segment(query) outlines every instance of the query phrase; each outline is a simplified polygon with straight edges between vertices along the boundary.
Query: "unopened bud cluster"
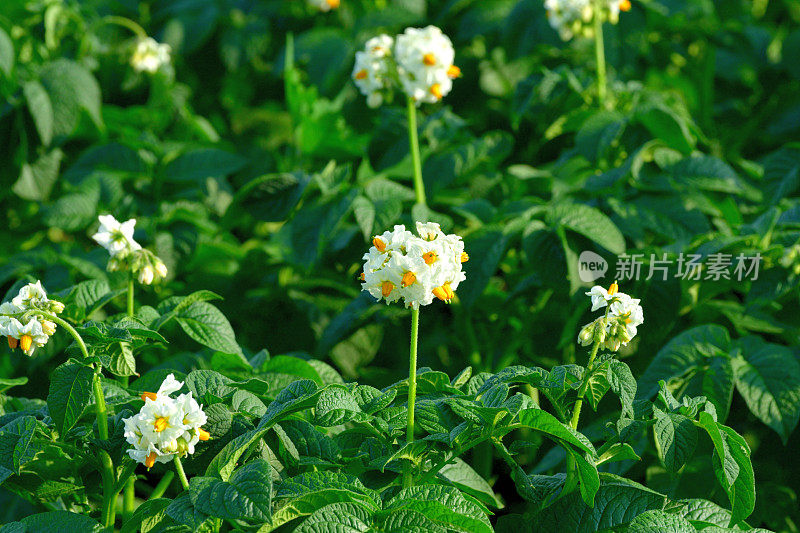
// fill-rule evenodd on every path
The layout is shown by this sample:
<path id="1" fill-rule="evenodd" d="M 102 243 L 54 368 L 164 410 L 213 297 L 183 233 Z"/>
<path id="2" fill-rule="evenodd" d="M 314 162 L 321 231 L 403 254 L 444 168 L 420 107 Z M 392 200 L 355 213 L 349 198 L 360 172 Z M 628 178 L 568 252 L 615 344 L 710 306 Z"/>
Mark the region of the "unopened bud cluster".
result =
<path id="1" fill-rule="evenodd" d="M 337 9 L 340 5 L 340 0 L 308 0 L 308 3 L 321 11 L 325 12 L 329 11 L 333 9 Z"/>
<path id="2" fill-rule="evenodd" d="M 21 348 L 26 355 L 31 356 L 37 347 L 43 347 L 56 330 L 56 324 L 48 319 L 48 315 L 56 315 L 64 311 L 64 304 L 48 298 L 46 292 L 39 281 L 21 287 L 19 294 L 10 301 L 0 304 L 0 334 L 7 337 L 8 344 L 11 349 Z"/>
<path id="3" fill-rule="evenodd" d="M 171 47 L 167 44 L 159 43 L 151 37 L 139 39 L 130 60 L 132 68 L 138 72 L 156 73 L 162 67 L 169 65 L 171 58 Z"/>
<path id="4" fill-rule="evenodd" d="M 559 34 L 563 41 L 569 40 L 576 36 L 592 37 L 594 33 L 593 21 L 596 15 L 596 8 L 597 2 L 593 0 L 545 0 L 545 6 L 548 20 L 550 24 Z M 626 12 L 631 9 L 631 0 L 600 0 L 601 10 L 599 15 L 602 21 L 607 21 L 613 24 L 618 23 L 620 11 Z"/>
<path id="5" fill-rule="evenodd" d="M 145 403 L 139 413 L 124 420 L 124 435 L 127 441 L 133 447 L 127 451 L 131 458 L 143 464 L 149 469 L 157 462 L 164 463 L 176 457 L 183 457 L 194 453 L 197 442 L 209 440 L 210 434 L 200 427 L 207 423 L 207 416 L 193 397 L 191 392 L 179 395 L 176 399 L 170 396 L 183 387 L 183 383 L 175 379 L 174 374 L 169 374 L 163 382 L 156 393 L 148 392 L 141 395 Z"/>
<path id="6" fill-rule="evenodd" d="M 408 307 L 415 309 L 431 304 L 435 298 L 450 303 L 460 282 L 466 278 L 461 265 L 468 260 L 461 237 L 453 234 L 444 234 L 437 223 L 418 223 L 416 228 L 418 235 L 406 230 L 404 225 L 396 225 L 393 229 L 373 238 L 373 245 L 363 257 L 365 261 L 362 274 L 362 288 L 378 300 L 385 300 L 387 304 L 400 300 Z"/>
<path id="7" fill-rule="evenodd" d="M 130 219 L 123 223 L 118 222 L 112 215 L 99 216 L 100 226 L 93 238 L 96 242 L 108 250 L 110 256 L 107 266 L 108 271 L 130 271 L 136 276 L 139 282 L 145 285 L 149 285 L 164 278 L 168 273 L 167 268 L 163 261 L 150 251 L 141 247 L 133 238 L 136 220 Z"/>
<path id="8" fill-rule="evenodd" d="M 606 314 L 585 325 L 579 332 L 578 341 L 583 347 L 598 343 L 610 351 L 618 351 L 621 346 L 625 346 L 636 336 L 638 326 L 643 323 L 643 311 L 639 299 L 635 299 L 624 293 L 619 292 L 617 283 L 615 281 L 608 290 L 600 286 L 595 286 L 586 294 L 591 297 L 592 305 L 592 312 L 607 306 Z"/>
<path id="9" fill-rule="evenodd" d="M 452 90 L 452 80 L 461 76 L 461 71 L 454 63 L 455 52 L 451 41 L 438 27 L 429 26 L 421 29 L 409 28 L 395 38 L 385 34 L 380 35 L 367 41 L 364 49 L 356 53 L 356 58 L 352 76 L 357 87 L 367 98 L 367 105 L 374 108 L 391 99 L 395 90 L 399 90 L 416 103 L 437 103 Z"/>

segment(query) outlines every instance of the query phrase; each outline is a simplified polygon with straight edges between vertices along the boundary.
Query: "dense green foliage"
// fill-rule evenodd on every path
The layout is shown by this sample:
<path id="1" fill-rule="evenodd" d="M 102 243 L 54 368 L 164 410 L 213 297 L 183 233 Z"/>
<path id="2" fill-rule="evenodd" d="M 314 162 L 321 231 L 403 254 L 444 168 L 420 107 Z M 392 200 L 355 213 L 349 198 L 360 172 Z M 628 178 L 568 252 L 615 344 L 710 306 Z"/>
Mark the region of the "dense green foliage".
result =
<path id="1" fill-rule="evenodd" d="M 560 41 L 538 0 L 342 0 L 340 8 L 324 14 L 301 0 L 4 0 L 0 5 L 0 219 L 0 292 L 8 302 L 24 284 L 38 279 L 66 307 L 61 316 L 86 343 L 86 357 L 63 326 L 32 358 L 2 348 L 0 363 L 0 514 L 1 531 L 99 531 L 131 473 L 137 474 L 135 512 L 118 511 L 116 529 L 132 531 L 544 531 L 799 531 L 797 494 L 800 403 L 800 301 L 800 5 L 792 0 L 640 0 L 604 33 L 610 75 L 606 103 L 599 105 L 592 40 Z M 421 309 L 415 441 L 407 444 L 409 310 L 377 303 L 359 287 L 362 258 L 376 232 L 428 219 L 463 237 L 470 258 L 455 302 Z M 416 204 L 403 103 L 369 109 L 350 79 L 354 54 L 370 36 L 434 23 L 452 38 L 462 75 L 442 104 L 421 106 L 418 116 L 427 205 Z M 172 372 L 205 408 L 211 439 L 184 461 L 188 490 L 173 481 L 171 463 L 147 469 L 128 459 L 122 421 Z M 629 346 L 593 357 L 574 341 L 591 316 L 577 258 L 592 250 L 610 263 L 603 285 L 612 282 L 618 256 L 641 254 L 643 276 L 619 282 L 622 290 L 641 299 L 646 320 Z M 135 314 L 126 316 L 127 274 L 106 271 L 107 253 L 91 240 L 100 214 L 137 219 L 137 239 L 165 261 L 168 279 L 136 290 Z M 646 275 L 664 255 L 675 265 L 680 255 L 762 257 L 757 279 Z M 123 17 L 172 47 L 172 64 L 154 74 L 135 72 L 129 62 L 137 37 Z M 586 400 L 578 431 L 570 424 L 578 397 Z M 109 416 L 100 413 L 94 385 L 101 388 Z M 401 473 L 410 468 L 415 486 L 402 488 Z"/>

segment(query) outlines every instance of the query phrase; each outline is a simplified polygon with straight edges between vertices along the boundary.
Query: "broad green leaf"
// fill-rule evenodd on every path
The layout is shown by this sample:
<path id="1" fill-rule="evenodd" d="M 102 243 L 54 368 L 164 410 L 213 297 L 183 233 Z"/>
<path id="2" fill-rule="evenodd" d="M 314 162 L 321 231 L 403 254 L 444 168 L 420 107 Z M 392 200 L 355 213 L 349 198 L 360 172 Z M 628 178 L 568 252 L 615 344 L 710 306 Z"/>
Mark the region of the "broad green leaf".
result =
<path id="1" fill-rule="evenodd" d="M 708 400 L 714 404 L 717 412 L 719 421 L 724 422 L 727 418 L 732 399 L 735 381 L 734 368 L 731 358 L 726 355 L 724 356 L 711 358 L 708 362 L 708 367 L 703 374 L 702 381 L 702 393 Z"/>
<path id="2" fill-rule="evenodd" d="M 28 381 L 28 377 L 19 377 L 17 378 L 0 378 L 0 393 L 5 393 L 11 388 L 17 386 L 25 385 Z"/>
<path id="3" fill-rule="evenodd" d="M 303 420 L 287 420 L 278 425 L 273 426 L 281 441 L 297 463 L 305 465 L 310 464 L 315 465 L 336 464 L 340 457 L 339 447 L 334 440 L 318 430 L 311 424 Z"/>
<path id="4" fill-rule="evenodd" d="M 599 456 L 596 464 L 599 465 L 608 462 L 631 460 L 638 461 L 642 459 L 631 446 L 630 444 L 616 442 L 604 451 L 602 449 L 598 449 Z"/>
<path id="5" fill-rule="evenodd" d="M 15 55 L 13 42 L 7 32 L 2 28 L 0 28 L 0 70 L 5 73 L 5 75 L 9 76 L 14 66 Z"/>
<path id="6" fill-rule="evenodd" d="M 32 81 L 23 84 L 23 93 L 25 97 L 28 109 L 34 121 L 35 126 L 43 145 L 48 146 L 53 139 L 54 117 L 53 107 L 46 89 L 38 82 Z M 0 28 L 0 35 L 2 31 Z"/>
<path id="7" fill-rule="evenodd" d="M 658 392 L 659 388 L 658 381 L 663 380 L 668 381 L 682 376 L 687 372 L 704 364 L 707 358 L 718 356 L 725 356 L 730 352 L 731 344 L 729 334 L 725 328 L 715 325 L 703 325 L 685 331 L 675 337 L 664 346 L 657 354 L 638 381 L 638 393 L 640 398 L 650 398 Z"/>
<path id="8" fill-rule="evenodd" d="M 232 384 L 233 380 L 213 370 L 194 370 L 187 375 L 185 379 L 185 385 L 193 394 L 196 399 L 209 403 L 215 397 L 221 398 L 226 396 L 235 390 Z"/>
<path id="9" fill-rule="evenodd" d="M 69 360 L 58 367 L 52 372 L 47 400 L 48 410 L 54 422 L 59 433 L 63 436 L 76 424 L 88 407 L 92 399 L 92 383 L 94 371 L 91 367 L 74 360 Z"/>
<path id="10" fill-rule="evenodd" d="M 43 201 L 47 199 L 58 177 L 59 168 L 63 153 L 60 149 L 56 148 L 42 155 L 33 164 L 23 163 L 19 177 L 12 187 L 13 192 L 25 200 L 38 201 Z"/>
<path id="11" fill-rule="evenodd" d="M 234 472 L 229 481 L 224 481 L 211 477 L 196 477 L 192 478 L 189 490 L 192 502 L 198 510 L 210 516 L 231 520 L 241 519 L 260 522 L 269 521 L 271 516 L 271 508 L 272 486 L 269 463 L 262 459 L 257 459 L 246 464 Z"/>
<path id="12" fill-rule="evenodd" d="M 696 533 L 696 530 L 689 521 L 679 515 L 669 514 L 660 510 L 651 510 L 643 513 L 634 518 L 626 530 L 626 533 Z"/>
<path id="13" fill-rule="evenodd" d="M 446 465 L 439 471 L 438 476 L 450 483 L 460 490 L 476 499 L 488 507 L 503 508 L 502 504 L 487 481 L 482 477 L 469 465 L 458 457 L 453 462 Z"/>
<path id="14" fill-rule="evenodd" d="M 600 110 L 588 117 L 576 134 L 575 141 L 577 151 L 587 159 L 593 162 L 599 160 L 605 156 L 613 142 L 617 140 L 625 129 L 626 123 L 624 115 L 615 111 Z"/>
<path id="15" fill-rule="evenodd" d="M 624 254 L 626 247 L 624 237 L 617 227 L 607 216 L 597 209 L 583 204 L 560 203 L 551 207 L 548 213 L 549 224 L 554 227 L 561 226 L 584 236 L 615 254 Z"/>
<path id="16" fill-rule="evenodd" d="M 307 380 L 300 380 L 291 384 L 277 395 L 274 401 L 268 405 L 267 413 L 262 418 L 259 424 L 259 428 L 268 427 L 283 417 L 300 410 L 306 409 L 316 405 L 317 399 L 322 390 L 313 381 Z"/>
<path id="17" fill-rule="evenodd" d="M 567 451 L 574 461 L 577 467 L 578 476 L 580 481 L 580 494 L 587 506 L 593 507 L 596 494 L 600 486 L 599 474 L 595 465 L 586 460 L 582 454 L 567 448 Z"/>
<path id="18" fill-rule="evenodd" d="M 556 439 L 572 445 L 594 456 L 596 452 L 591 443 L 581 434 L 559 421 L 556 417 L 545 411 L 540 409 L 523 409 L 518 415 L 519 423 L 523 426 L 533 430 L 541 432 Z"/>
<path id="19" fill-rule="evenodd" d="M 0 430 L 0 466 L 13 473 L 20 474 L 23 466 L 34 458 L 40 448 L 32 441 L 39 422 L 32 416 L 21 416 L 4 425 Z"/>
<path id="20" fill-rule="evenodd" d="M 373 520 L 374 510 L 354 502 L 339 502 L 327 505 L 316 510 L 298 527 L 294 529 L 295 533 L 324 533 L 330 531 L 334 531 L 342 533 L 353 533 L 374 531 L 373 526 Z"/>
<path id="21" fill-rule="evenodd" d="M 205 477 L 218 477 L 223 481 L 228 481 L 233 473 L 241 457 L 247 453 L 264 435 L 268 429 L 255 429 L 242 434 L 238 436 L 226 444 L 224 448 L 217 454 L 208 466 L 205 472 Z"/>
<path id="22" fill-rule="evenodd" d="M 335 426 L 349 422 L 358 421 L 366 421 L 372 418 L 368 415 L 362 413 L 359 405 L 352 393 L 344 386 L 331 385 L 325 388 L 320 395 L 317 402 L 315 412 L 315 424 L 326 427 Z"/>
<path id="23" fill-rule="evenodd" d="M 673 503 L 676 507 L 676 514 L 678 514 L 696 526 L 707 526 L 714 525 L 723 527 L 727 527 L 730 522 L 731 513 L 717 504 L 707 500 L 699 499 L 691 499 L 687 500 L 681 500 Z"/>
<path id="24" fill-rule="evenodd" d="M 722 160 L 713 156 L 699 155 L 681 160 L 668 168 L 668 173 L 677 184 L 687 188 L 738 195 L 754 201 L 760 201 L 761 197 L 760 191 L 742 179 L 735 170 Z"/>
<path id="25" fill-rule="evenodd" d="M 792 350 L 780 345 L 766 343 L 755 337 L 745 337 L 736 343 L 738 355 L 732 359 L 736 382 L 736 388 L 745 400 L 751 412 L 780 435 L 784 445 L 788 442 L 789 436 L 796 427 L 800 416 L 800 366 Z"/>
<path id="26" fill-rule="evenodd" d="M 234 332 L 227 318 L 214 306 L 206 302 L 195 302 L 175 315 L 175 319 L 186 333 L 196 341 L 212 349 L 228 353 L 239 353 L 241 349 L 236 341 Z"/>
<path id="27" fill-rule="evenodd" d="M 25 532 L 48 533 L 64 533 L 65 531 L 87 533 L 99 533 L 104 530 L 102 526 L 90 517 L 84 515 L 61 510 L 35 514 L 22 518 L 18 523 L 25 527 L 19 531 Z M 5 530 L 9 523 L 2 529 Z"/>
<path id="28" fill-rule="evenodd" d="M 595 411 L 597 407 L 603 397 L 610 388 L 610 384 L 606 376 L 607 372 L 607 365 L 603 365 L 599 368 L 597 368 L 587 377 L 585 377 L 587 385 L 585 398 Z"/>
<path id="29" fill-rule="evenodd" d="M 466 252 L 470 255 L 470 261 L 462 266 L 469 282 L 460 284 L 457 293 L 458 298 L 462 300 L 466 306 L 474 305 L 491 279 L 496 273 L 499 265 L 509 241 L 509 237 L 499 229 L 487 227 L 464 238 Z"/>
<path id="30" fill-rule="evenodd" d="M 637 384 L 630 369 L 626 363 L 614 360 L 609 363 L 606 377 L 612 391 L 619 396 L 621 404 L 621 416 L 633 418 L 633 402 L 636 396 L 637 388 Z"/>
<path id="31" fill-rule="evenodd" d="M 181 155 L 167 164 L 164 170 L 164 174 L 167 180 L 175 182 L 186 182 L 201 181 L 208 177 L 217 178 L 224 177 L 238 171 L 246 164 L 246 160 L 236 154 L 213 148 L 200 148 Z"/>
<path id="32" fill-rule="evenodd" d="M 102 127 L 100 87 L 93 75 L 84 67 L 77 63 L 67 59 L 59 59 L 46 65 L 40 72 L 41 82 L 49 95 L 53 110 L 53 137 L 67 136 L 73 133 L 78 124 L 81 112 L 85 111 L 98 128 Z"/>
<path id="33" fill-rule="evenodd" d="M 424 485 L 404 489 L 386 504 L 384 510 L 388 512 L 399 512 L 405 510 L 416 511 L 446 529 L 467 533 L 489 533 L 493 531 L 484 511 L 476 504 L 468 500 L 455 488 L 438 485 Z"/>
<path id="34" fill-rule="evenodd" d="M 692 420 L 682 415 L 675 413 L 666 413 L 658 408 L 654 408 L 655 423 L 654 428 L 654 436 L 659 457 L 670 472 L 675 473 L 690 459 L 694 452 L 698 438 L 697 430 Z"/>
<path id="35" fill-rule="evenodd" d="M 299 172 L 292 173 L 271 174 L 258 177 L 245 184 L 242 188 L 238 190 L 228 210 L 230 214 L 235 214 L 237 210 L 244 210 L 259 221 L 276 222 L 285 220 L 290 214 L 300 200 L 311 178 L 306 174 Z"/>
<path id="36" fill-rule="evenodd" d="M 154 518 L 158 519 L 166 515 L 165 510 L 172 500 L 168 498 L 157 498 L 148 500 L 139 505 L 131 516 L 125 521 L 120 529 L 120 533 L 136 533 L 144 528 L 142 524 L 146 521 L 150 521 Z"/>

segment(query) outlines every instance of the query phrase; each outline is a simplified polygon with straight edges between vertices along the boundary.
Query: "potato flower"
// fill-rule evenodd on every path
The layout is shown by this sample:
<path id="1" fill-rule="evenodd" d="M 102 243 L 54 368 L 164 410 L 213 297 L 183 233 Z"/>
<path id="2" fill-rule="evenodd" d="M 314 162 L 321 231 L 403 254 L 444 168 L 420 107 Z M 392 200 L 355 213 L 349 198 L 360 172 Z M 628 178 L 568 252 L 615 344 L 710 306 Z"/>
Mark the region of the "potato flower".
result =
<path id="1" fill-rule="evenodd" d="M 315 7 L 324 12 L 327 12 L 333 9 L 337 9 L 340 5 L 340 0 L 309 0 L 309 4 Z"/>
<path id="2" fill-rule="evenodd" d="M 401 300 L 405 305 L 414 309 L 431 304 L 435 298 L 448 303 L 453 299 L 460 282 L 466 278 L 461 265 L 468 260 L 462 239 L 456 235 L 447 235 L 442 232 L 438 224 L 417 222 L 417 236 L 400 225 L 396 225 L 393 229 L 373 238 L 371 249 L 362 257 L 365 261 L 362 274 L 362 289 L 368 292 L 379 301 L 384 300 L 387 304 Z"/>
<path id="3" fill-rule="evenodd" d="M 381 35 L 366 42 L 364 50 L 357 53 L 352 76 L 357 87 L 367 98 L 367 102 L 370 107 L 377 107 L 390 97 L 394 89 L 400 90 L 417 105 L 424 103 L 437 103 L 452 90 L 452 80 L 460 76 L 462 71 L 454 64 L 455 52 L 451 41 L 438 27 L 429 26 L 424 28 L 408 28 L 394 39 L 388 35 Z"/>
<path id="4" fill-rule="evenodd" d="M 36 348 L 43 347 L 56 330 L 56 324 L 46 317 L 50 314 L 60 314 L 64 309 L 64 303 L 49 299 L 40 281 L 23 286 L 17 295 L 11 301 L 0 304 L 0 335 L 7 337 L 8 345 L 12 350 L 18 347 L 28 356 L 32 356 Z"/>
<path id="5" fill-rule="evenodd" d="M 155 73 L 162 67 L 170 64 L 171 48 L 168 44 L 159 43 L 152 38 L 148 37 L 139 40 L 131 57 L 131 66 L 138 72 L 142 72 Z"/>
<path id="6" fill-rule="evenodd" d="M 584 326 L 578 336 L 578 342 L 584 346 L 588 346 L 596 342 L 601 344 L 611 351 L 618 351 L 621 346 L 625 346 L 636 336 L 638 326 L 644 322 L 643 309 L 640 304 L 640 299 L 636 299 L 624 293 L 619 292 L 617 283 L 615 282 L 607 289 L 595 285 L 586 295 L 590 296 L 592 303 L 592 311 L 608 306 L 605 315 Z"/>
<path id="7" fill-rule="evenodd" d="M 591 23 L 595 15 L 595 5 L 594 0 L 545 0 L 545 6 L 548 20 L 552 28 L 558 32 L 563 41 L 569 40 L 578 35 L 590 36 L 593 31 Z M 615 25 L 618 21 L 620 11 L 629 11 L 631 7 L 630 0 L 602 0 L 603 11 L 601 17 Z"/>
<path id="8" fill-rule="evenodd" d="M 194 453 L 196 444 L 200 441 L 207 441 L 211 435 L 200 427 L 207 423 L 207 418 L 202 408 L 194 399 L 191 392 L 172 398 L 171 394 L 176 392 L 184 385 L 170 374 L 164 380 L 156 393 L 145 392 L 142 396 L 145 402 L 139 413 L 123 420 L 125 427 L 124 436 L 132 447 L 128 451 L 129 456 L 149 469 L 157 462 L 162 463 Z"/>
<path id="9" fill-rule="evenodd" d="M 166 277 L 167 273 L 167 268 L 163 261 L 149 250 L 143 248 L 133 238 L 136 220 L 130 219 L 123 223 L 118 222 L 113 215 L 104 215 L 99 217 L 100 227 L 92 238 L 99 244 L 109 251 L 110 257 L 107 267 L 108 271 L 123 271 L 130 270 L 142 284 L 149 285 Z"/>

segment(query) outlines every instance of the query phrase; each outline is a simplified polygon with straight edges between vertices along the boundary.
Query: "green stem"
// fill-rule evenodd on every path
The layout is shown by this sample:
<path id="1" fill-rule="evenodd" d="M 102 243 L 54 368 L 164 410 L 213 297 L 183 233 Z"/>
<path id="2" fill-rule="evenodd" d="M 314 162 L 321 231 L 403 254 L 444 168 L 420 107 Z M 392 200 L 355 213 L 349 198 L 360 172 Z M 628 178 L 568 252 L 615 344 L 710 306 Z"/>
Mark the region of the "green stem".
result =
<path id="1" fill-rule="evenodd" d="M 151 494 L 149 499 L 156 499 L 161 497 L 166 491 L 173 480 L 175 476 L 174 472 L 170 471 L 166 471 L 164 475 Z"/>
<path id="2" fill-rule="evenodd" d="M 146 39 L 148 36 L 145 30 L 137 23 L 127 18 L 119 16 L 106 16 L 98 21 L 102 24 L 112 24 L 129 29 L 141 39 Z"/>
<path id="3" fill-rule="evenodd" d="M 126 483 L 123 494 L 123 516 L 125 520 L 133 513 L 135 505 L 135 477 L 132 475 Z M 127 316 L 133 318 L 135 309 L 134 302 L 135 281 L 133 273 L 131 271 L 129 275 L 127 291 Z M 118 380 L 123 387 L 128 387 L 128 376 L 124 377 L 119 377 Z"/>
<path id="4" fill-rule="evenodd" d="M 173 460 L 178 477 L 184 490 L 189 490 L 189 484 L 186 476 L 184 471 L 182 463 L 179 457 L 176 455 Z"/>
<path id="5" fill-rule="evenodd" d="M 588 387 L 588 379 L 585 379 L 578 391 L 577 398 L 574 408 L 573 414 L 570 425 L 573 429 L 577 429 L 584 396 Z M 600 342 L 595 342 L 586 367 L 586 374 L 587 378 L 592 364 L 596 356 L 600 346 Z"/>
<path id="6" fill-rule="evenodd" d="M 601 14 L 604 12 L 602 0 L 594 0 L 594 31 L 597 71 L 598 93 L 599 106 L 604 107 L 606 102 L 607 82 L 606 64 L 604 47 L 603 24 L 603 20 Z"/>
<path id="7" fill-rule="evenodd" d="M 418 343 L 419 309 L 413 309 L 411 319 L 411 333 L 409 363 L 409 379 L 408 402 L 407 444 L 411 444 L 414 440 L 414 431 L 415 427 L 414 414 L 416 395 L 417 352 Z M 406 465 L 403 476 L 403 488 L 407 488 L 413 486 L 413 477 L 412 466 L 410 463 Z"/>
<path id="8" fill-rule="evenodd" d="M 117 493 L 115 490 L 115 476 L 113 463 L 108 453 L 104 450 L 100 450 L 99 457 L 102 465 L 101 474 L 101 478 L 103 482 L 103 504 L 101 510 L 101 521 L 106 528 L 113 528 L 116 516 L 116 499 Z"/>
<path id="9" fill-rule="evenodd" d="M 135 286 L 134 281 L 134 276 L 132 272 L 129 275 L 127 291 L 127 313 L 128 317 L 134 317 L 134 292 Z"/>
<path id="10" fill-rule="evenodd" d="M 426 205 L 426 196 L 422 173 L 420 152 L 417 125 L 417 117 L 416 104 L 413 99 L 408 98 L 407 102 L 408 120 L 408 129 L 410 149 L 412 158 L 414 185 L 416 196 L 416 203 Z"/>
<path id="11" fill-rule="evenodd" d="M 88 358 L 89 356 L 87 348 L 80 334 L 67 322 L 56 315 L 38 310 L 34 313 L 42 316 L 62 327 L 71 335 L 76 342 L 84 358 Z"/>

